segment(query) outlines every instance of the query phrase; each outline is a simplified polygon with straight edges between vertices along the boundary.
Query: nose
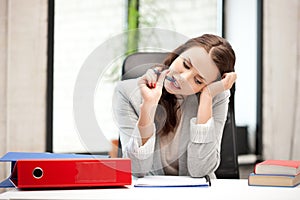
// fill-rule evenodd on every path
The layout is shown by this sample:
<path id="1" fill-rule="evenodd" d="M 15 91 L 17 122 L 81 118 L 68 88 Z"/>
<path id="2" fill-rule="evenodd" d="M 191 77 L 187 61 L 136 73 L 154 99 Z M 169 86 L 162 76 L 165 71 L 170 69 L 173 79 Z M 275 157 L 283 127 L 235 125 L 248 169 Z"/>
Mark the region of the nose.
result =
<path id="1" fill-rule="evenodd" d="M 188 81 L 193 78 L 194 75 L 192 71 L 190 70 L 191 71 L 186 71 L 180 74 L 180 77 L 186 81 Z"/>

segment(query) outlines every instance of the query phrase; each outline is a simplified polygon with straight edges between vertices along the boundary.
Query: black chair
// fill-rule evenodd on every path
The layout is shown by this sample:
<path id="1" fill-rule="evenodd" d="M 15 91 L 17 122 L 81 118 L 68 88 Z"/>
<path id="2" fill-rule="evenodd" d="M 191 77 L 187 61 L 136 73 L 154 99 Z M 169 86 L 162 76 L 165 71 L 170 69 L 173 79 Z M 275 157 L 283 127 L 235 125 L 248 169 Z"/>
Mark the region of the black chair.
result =
<path id="1" fill-rule="evenodd" d="M 221 150 L 221 161 L 219 167 L 215 173 L 217 178 L 230 179 L 239 179 L 239 169 L 237 157 L 238 155 L 236 141 L 236 128 L 234 106 L 234 101 L 235 85 L 230 90 L 231 94 L 230 99 L 227 118 L 225 125 L 222 139 Z M 167 54 L 168 53 L 150 52 L 145 52 L 141 53 L 135 53 L 126 57 L 123 63 L 122 70 L 122 80 L 136 78 L 142 75 L 151 67 L 155 64 L 162 63 Z M 118 148 L 118 157 L 122 157 L 122 150 L 121 143 L 119 137 Z"/>

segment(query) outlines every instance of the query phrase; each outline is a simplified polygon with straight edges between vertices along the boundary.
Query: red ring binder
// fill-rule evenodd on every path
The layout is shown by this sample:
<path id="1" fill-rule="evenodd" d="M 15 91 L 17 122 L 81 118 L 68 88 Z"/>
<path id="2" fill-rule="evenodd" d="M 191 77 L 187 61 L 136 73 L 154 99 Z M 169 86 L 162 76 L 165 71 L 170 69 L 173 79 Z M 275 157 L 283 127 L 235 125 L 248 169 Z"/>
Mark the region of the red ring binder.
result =
<path id="1" fill-rule="evenodd" d="M 93 155 L 89 155 L 81 156 L 83 155 L 65 154 L 35 153 L 13 153 L 11 152 L 1 158 L 0 161 L 11 161 L 11 175 L 7 179 L 0 183 L 0 187 L 15 187 L 24 189 L 41 188 L 77 188 L 106 186 L 104 187 L 113 186 L 122 186 L 131 185 L 132 181 L 131 166 L 131 160 L 127 158 L 116 158 L 98 157 Z"/>

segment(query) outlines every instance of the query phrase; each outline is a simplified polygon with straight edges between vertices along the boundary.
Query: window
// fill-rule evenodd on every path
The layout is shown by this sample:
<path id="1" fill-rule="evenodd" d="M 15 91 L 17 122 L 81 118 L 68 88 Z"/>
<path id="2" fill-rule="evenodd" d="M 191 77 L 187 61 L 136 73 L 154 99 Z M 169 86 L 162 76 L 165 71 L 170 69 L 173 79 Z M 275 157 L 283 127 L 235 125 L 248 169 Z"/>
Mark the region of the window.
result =
<path id="1" fill-rule="evenodd" d="M 109 140 L 118 138 L 118 131 L 114 123 L 111 112 L 111 100 L 115 82 L 100 78 L 97 87 L 94 97 L 94 103 L 95 113 L 98 123 L 106 137 L 106 141 L 94 140 L 95 146 L 92 150 L 87 147 L 81 137 L 78 133 L 74 122 L 73 103 L 73 95 L 76 79 L 81 68 L 88 57 L 97 47 L 113 37 L 123 32 L 127 24 L 126 20 L 127 8 L 127 1 L 119 0 L 110 1 L 88 0 L 83 1 L 79 0 L 66 0 L 62 1 L 55 1 L 54 30 L 53 103 L 53 152 L 106 152 L 110 150 Z M 220 9 L 222 5 L 220 0 L 204 0 L 200 1 L 194 0 L 178 1 L 170 0 L 163 1 L 155 0 L 139 0 L 140 28 L 153 27 L 178 33 L 184 35 L 188 38 L 198 36 L 204 33 L 212 33 L 221 35 L 222 31 L 222 12 Z M 119 57 L 111 62 L 110 68 L 120 64 L 122 57 Z M 147 35 L 145 35 L 141 41 L 147 41 Z M 120 73 L 120 67 L 118 71 L 113 73 Z M 140 46 L 147 45 L 141 43 Z"/>
<path id="2" fill-rule="evenodd" d="M 124 25 L 124 17 L 125 5 L 123 0 L 106 1 L 92 0 L 65 0 L 61 1 L 55 1 L 54 46 L 53 103 L 53 152 L 87 152 L 83 144 L 82 144 L 78 135 L 74 124 L 73 109 L 73 96 L 74 86 L 77 75 L 85 60 L 94 49 L 108 38 L 123 31 Z M 108 149 L 104 149 L 106 152 Z"/>
<path id="3" fill-rule="evenodd" d="M 230 41 L 235 51 L 237 59 L 235 68 L 238 75 L 238 78 L 236 82 L 235 103 L 235 109 L 236 123 L 238 127 L 244 127 L 247 129 L 246 134 L 247 140 L 249 144 L 249 153 L 257 154 L 261 154 L 261 116 L 261 97 L 259 93 L 262 87 L 260 78 L 261 74 L 260 57 L 259 53 L 261 47 L 259 42 L 261 37 L 261 31 L 259 15 L 260 14 L 259 7 L 260 1 L 244 0 L 246 1 L 228 0 L 225 7 L 227 14 L 226 16 L 225 31 L 226 38 Z M 248 156 L 241 160 L 242 162 L 249 163 L 257 161 L 255 155 Z M 244 135 L 238 135 L 238 139 Z M 248 145 L 248 144 L 241 144 L 241 148 L 244 145 Z"/>

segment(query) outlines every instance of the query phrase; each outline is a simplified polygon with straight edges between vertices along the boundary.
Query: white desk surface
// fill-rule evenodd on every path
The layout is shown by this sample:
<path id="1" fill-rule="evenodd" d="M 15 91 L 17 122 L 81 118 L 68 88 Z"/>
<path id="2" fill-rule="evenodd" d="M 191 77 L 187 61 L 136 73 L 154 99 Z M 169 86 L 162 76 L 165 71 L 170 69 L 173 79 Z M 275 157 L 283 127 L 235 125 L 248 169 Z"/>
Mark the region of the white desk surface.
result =
<path id="1" fill-rule="evenodd" d="M 108 200 L 119 199 L 126 199 L 130 200 L 139 199 L 149 199 L 153 200 L 158 199 L 178 199 L 183 200 L 191 198 L 207 200 L 218 199 L 226 199 L 231 200 L 235 199 L 242 200 L 256 200 L 260 199 L 267 200 L 286 200 L 300 199 L 300 186 L 294 188 L 274 187 L 264 187 L 248 186 L 247 179 L 240 179 L 236 180 L 228 179 L 216 179 L 212 181 L 212 187 L 193 187 L 171 188 L 138 188 L 131 186 L 125 188 L 91 189 L 56 190 L 45 190 L 25 191 L 21 191 L 14 189 L 8 191 L 0 194 L 0 199 L 75 199 L 104 199 Z"/>

